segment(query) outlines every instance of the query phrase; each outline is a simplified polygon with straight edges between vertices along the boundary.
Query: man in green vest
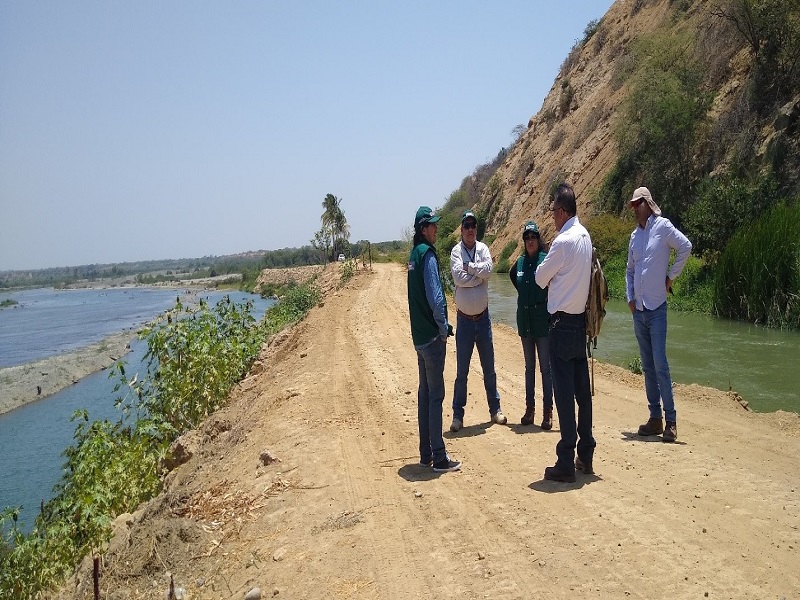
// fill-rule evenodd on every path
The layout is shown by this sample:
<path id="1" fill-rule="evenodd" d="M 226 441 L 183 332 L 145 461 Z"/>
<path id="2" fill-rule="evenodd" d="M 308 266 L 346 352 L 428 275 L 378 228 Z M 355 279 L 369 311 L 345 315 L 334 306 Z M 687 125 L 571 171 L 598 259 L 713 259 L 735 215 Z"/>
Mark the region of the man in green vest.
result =
<path id="1" fill-rule="evenodd" d="M 445 394 L 444 383 L 444 373 L 447 339 L 453 330 L 447 319 L 447 306 L 441 282 L 438 259 L 435 248 L 439 217 L 428 206 L 420 206 L 415 217 L 413 246 L 408 263 L 408 299 L 412 338 L 417 353 L 419 372 L 418 401 L 418 423 L 420 438 L 420 466 L 432 466 L 434 472 L 440 473 L 460 470 L 461 463 L 452 459 L 446 452 L 442 431 L 442 407 Z"/>

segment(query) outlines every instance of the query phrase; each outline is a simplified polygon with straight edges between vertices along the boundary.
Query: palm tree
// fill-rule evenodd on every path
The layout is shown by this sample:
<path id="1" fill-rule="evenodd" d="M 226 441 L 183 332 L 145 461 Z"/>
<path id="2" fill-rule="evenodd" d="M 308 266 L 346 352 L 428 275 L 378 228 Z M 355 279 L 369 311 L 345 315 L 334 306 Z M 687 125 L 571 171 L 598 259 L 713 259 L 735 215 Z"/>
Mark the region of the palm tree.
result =
<path id="1" fill-rule="evenodd" d="M 331 260 L 334 260 L 349 239 L 350 229 L 345 216 L 341 208 L 341 200 L 334 195 L 328 193 L 322 203 L 324 211 L 321 217 L 322 224 L 322 228 L 330 238 L 331 246 Z"/>
<path id="2" fill-rule="evenodd" d="M 332 254 L 331 259 L 334 260 L 336 249 L 336 235 L 335 237 L 337 219 L 339 220 L 341 214 L 343 216 L 340 206 L 341 200 L 332 194 L 328 193 L 322 203 L 324 211 L 321 217 L 322 227 L 330 238 Z"/>
<path id="3" fill-rule="evenodd" d="M 333 227 L 334 234 L 338 247 L 338 251 L 343 250 L 349 238 L 350 233 L 350 229 L 343 211 L 340 210 L 336 216 Z"/>

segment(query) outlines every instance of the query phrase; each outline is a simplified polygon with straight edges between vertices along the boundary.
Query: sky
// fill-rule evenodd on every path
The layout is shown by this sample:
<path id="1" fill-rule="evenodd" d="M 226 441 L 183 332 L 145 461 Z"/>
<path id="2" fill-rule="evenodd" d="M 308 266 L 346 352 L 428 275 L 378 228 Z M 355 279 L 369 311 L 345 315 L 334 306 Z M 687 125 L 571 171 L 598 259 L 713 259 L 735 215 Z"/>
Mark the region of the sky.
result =
<path id="1" fill-rule="evenodd" d="M 329 192 L 339 197 L 354 242 L 403 239 L 420 204 L 440 208 L 468 174 L 514 142 L 512 130 L 538 112 L 565 58 L 590 21 L 603 17 L 613 0 L 499 0 L 219 1 L 0 0 L 0 271 L 176 258 L 192 258 L 307 245 L 321 227 L 322 201 Z"/>

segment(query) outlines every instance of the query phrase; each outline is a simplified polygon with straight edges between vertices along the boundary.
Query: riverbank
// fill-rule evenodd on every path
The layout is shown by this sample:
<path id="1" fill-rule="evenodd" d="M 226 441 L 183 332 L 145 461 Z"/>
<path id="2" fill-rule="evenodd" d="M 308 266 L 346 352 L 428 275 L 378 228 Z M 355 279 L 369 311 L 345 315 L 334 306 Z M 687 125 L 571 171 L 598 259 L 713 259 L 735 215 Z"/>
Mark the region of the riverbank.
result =
<path id="1" fill-rule="evenodd" d="M 136 333 L 130 330 L 106 337 L 102 341 L 83 348 L 29 363 L 0 369 L 0 414 L 6 413 L 27 403 L 45 398 L 75 383 L 84 377 L 109 367 L 117 360 L 129 352 L 131 342 L 136 339 Z"/>
<path id="2" fill-rule="evenodd" d="M 180 440 L 184 463 L 165 477 L 163 494 L 116 521 L 116 534 L 103 560 L 100 583 L 104 595 L 140 600 L 164 593 L 171 577 L 195 600 L 241 599 L 255 586 L 265 595 L 307 599 L 505 598 L 792 598 L 800 595 L 800 576 L 795 568 L 800 550 L 800 478 L 795 467 L 800 450 L 800 416 L 783 411 L 763 415 L 746 411 L 726 393 L 697 385 L 676 385 L 679 443 L 665 444 L 658 438 L 641 438 L 634 432 L 647 415 L 642 377 L 610 365 L 595 365 L 594 434 L 597 441 L 593 476 L 580 473 L 573 484 L 543 481 L 543 468 L 553 464 L 560 423 L 551 431 L 518 425 L 524 410 L 524 366 L 516 330 L 502 325 L 493 328 L 497 382 L 508 426 L 489 423 L 478 357 L 473 355 L 465 427 L 458 433 L 445 432 L 448 453 L 464 462 L 461 472 L 438 475 L 418 464 L 417 401 L 418 367 L 409 332 L 404 266 L 376 264 L 326 296 L 308 317 L 265 349 L 248 377 L 235 388 L 229 405 Z M 88 600 L 93 596 L 90 558 L 75 579 L 50 599 Z M 454 345 L 450 342 L 445 369 L 445 429 L 451 418 L 450 399 L 455 372 Z"/>

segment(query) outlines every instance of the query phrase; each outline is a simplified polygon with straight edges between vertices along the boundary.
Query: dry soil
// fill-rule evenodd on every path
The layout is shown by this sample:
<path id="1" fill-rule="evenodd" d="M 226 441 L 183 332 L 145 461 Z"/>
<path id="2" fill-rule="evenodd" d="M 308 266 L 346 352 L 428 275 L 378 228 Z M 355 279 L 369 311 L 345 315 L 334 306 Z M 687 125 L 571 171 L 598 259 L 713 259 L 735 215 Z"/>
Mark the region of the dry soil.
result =
<path id="1" fill-rule="evenodd" d="M 256 586 L 263 597 L 315 599 L 642 598 L 800 598 L 800 502 L 800 421 L 794 413 L 749 413 L 725 393 L 697 386 L 676 385 L 679 442 L 672 445 L 634 433 L 647 415 L 642 378 L 619 368 L 595 365 L 594 434 L 597 440 L 594 476 L 579 475 L 576 484 L 544 482 L 543 469 L 554 462 L 559 422 L 550 432 L 518 424 L 524 409 L 523 357 L 517 332 L 499 324 L 494 329 L 498 385 L 509 426 L 490 424 L 477 355 L 472 360 L 465 428 L 457 434 L 445 433 L 449 454 L 464 462 L 461 472 L 438 475 L 417 464 L 416 356 L 410 339 L 404 266 L 392 264 L 361 272 L 313 309 L 305 321 L 270 344 L 251 375 L 237 387 L 230 405 L 182 440 L 192 458 L 166 476 L 164 493 L 133 514 L 117 519 L 117 534 L 102 564 L 101 590 L 104 598 L 161 598 L 171 573 L 177 586 L 193 599 L 241 599 Z M 91 575 L 85 564 L 77 579 L 63 589 L 58 598 L 91 598 Z M 450 343 L 446 369 L 445 424 L 449 423 L 455 355 Z"/>

